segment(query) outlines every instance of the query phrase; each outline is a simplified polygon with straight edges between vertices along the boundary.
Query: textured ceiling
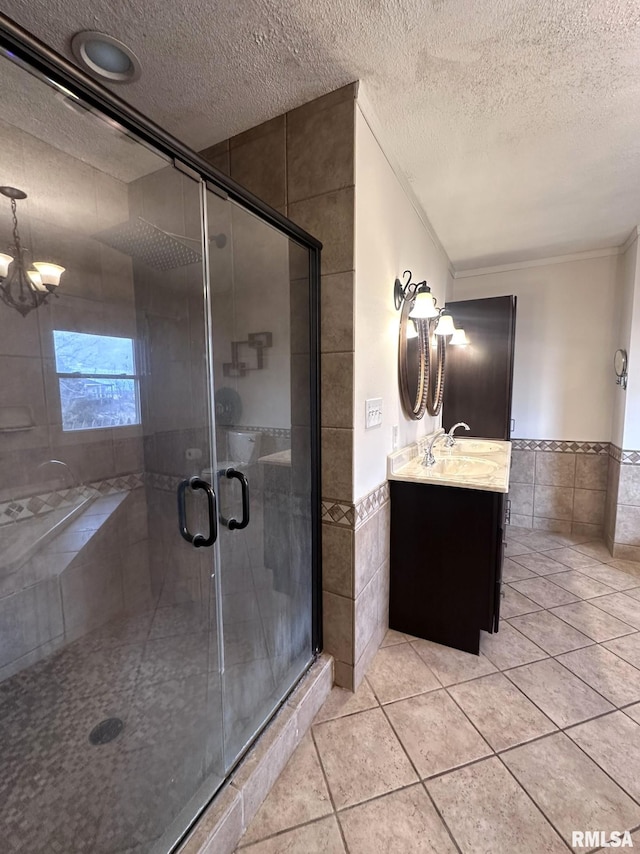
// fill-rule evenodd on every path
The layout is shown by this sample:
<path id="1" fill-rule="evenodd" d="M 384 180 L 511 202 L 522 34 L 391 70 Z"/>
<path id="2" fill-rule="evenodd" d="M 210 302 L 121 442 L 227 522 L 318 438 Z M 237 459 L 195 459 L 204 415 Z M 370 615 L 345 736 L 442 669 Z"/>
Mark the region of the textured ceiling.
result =
<path id="1" fill-rule="evenodd" d="M 116 88 L 119 94 L 197 150 L 355 79 L 362 80 L 391 158 L 402 170 L 457 269 L 620 244 L 640 218 L 640 4 L 635 0 L 407 0 L 225 0 L 176 4 L 167 0 L 1 0 L 2 10 L 67 57 L 70 35 L 81 29 L 101 29 L 127 42 L 142 60 L 143 76 L 137 83 Z"/>

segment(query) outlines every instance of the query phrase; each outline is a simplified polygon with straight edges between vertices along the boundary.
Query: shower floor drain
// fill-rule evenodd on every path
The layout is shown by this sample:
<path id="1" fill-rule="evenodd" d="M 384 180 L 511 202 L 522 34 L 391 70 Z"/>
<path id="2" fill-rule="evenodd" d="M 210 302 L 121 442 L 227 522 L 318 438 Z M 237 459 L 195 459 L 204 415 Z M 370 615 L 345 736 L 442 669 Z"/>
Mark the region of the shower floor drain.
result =
<path id="1" fill-rule="evenodd" d="M 122 719 L 115 718 L 109 718 L 99 723 L 91 732 L 89 736 L 90 743 L 94 745 L 100 745 L 108 743 L 117 738 L 123 729 L 124 725 Z"/>

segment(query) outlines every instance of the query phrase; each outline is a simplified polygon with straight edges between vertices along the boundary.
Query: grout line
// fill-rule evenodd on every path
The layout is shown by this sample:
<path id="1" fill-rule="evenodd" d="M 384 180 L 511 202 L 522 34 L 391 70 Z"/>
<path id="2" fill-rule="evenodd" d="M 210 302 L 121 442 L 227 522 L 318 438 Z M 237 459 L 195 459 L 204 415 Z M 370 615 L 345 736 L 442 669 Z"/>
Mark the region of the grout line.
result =
<path id="1" fill-rule="evenodd" d="M 423 778 L 400 737 L 388 715 L 384 706 L 380 703 L 385 718 L 395 737 L 418 778 L 418 785 L 422 785 L 422 787 L 442 822 L 456 849 L 461 854 L 463 854 L 455 839 L 452 831 L 445 820 L 426 786 Z M 440 681 L 424 661 L 423 663 L 427 669 L 434 677 L 440 685 Z M 379 702 L 381 702 L 375 691 L 374 687 L 370 685 L 372 691 Z M 486 744 L 486 739 L 482 739 Z M 487 745 L 491 750 L 490 745 Z M 417 785 L 415 783 L 410 785 Z"/>
<path id="2" fill-rule="evenodd" d="M 517 778 L 499 755 L 498 760 L 515 782 L 518 787 L 522 790 L 538 812 L 557 834 L 558 836 L 570 851 L 574 852 L 575 850 L 566 840 L 555 825 L 545 813 L 522 783 Z"/>

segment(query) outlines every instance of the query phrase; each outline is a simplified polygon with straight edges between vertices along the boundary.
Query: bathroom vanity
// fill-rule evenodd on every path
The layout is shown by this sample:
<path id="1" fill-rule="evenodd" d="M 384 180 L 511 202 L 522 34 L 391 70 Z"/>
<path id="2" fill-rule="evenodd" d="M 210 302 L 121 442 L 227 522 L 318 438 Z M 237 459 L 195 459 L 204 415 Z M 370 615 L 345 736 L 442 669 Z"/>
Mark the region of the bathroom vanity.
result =
<path id="1" fill-rule="evenodd" d="M 441 441 L 434 449 L 436 463 L 428 467 L 422 464 L 425 440 L 396 452 L 388 457 L 391 504 L 390 628 L 472 653 L 479 653 L 480 631 L 497 632 L 499 618 L 505 514 L 505 495 L 508 489 L 511 447 L 509 442 L 495 440 L 457 439 L 453 448 L 445 448 Z"/>

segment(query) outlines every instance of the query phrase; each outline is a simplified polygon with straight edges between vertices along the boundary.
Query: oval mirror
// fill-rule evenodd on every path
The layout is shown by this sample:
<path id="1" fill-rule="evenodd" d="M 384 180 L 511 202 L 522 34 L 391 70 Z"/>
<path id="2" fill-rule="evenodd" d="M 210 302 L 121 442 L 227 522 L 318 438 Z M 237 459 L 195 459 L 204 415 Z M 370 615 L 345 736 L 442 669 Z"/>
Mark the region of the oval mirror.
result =
<path id="1" fill-rule="evenodd" d="M 409 313 L 413 304 L 413 299 L 406 299 L 402 305 L 400 320 L 398 366 L 399 387 L 402 406 L 406 415 L 413 420 L 418 420 L 424 416 L 427 405 L 428 366 L 427 362 L 428 338 L 428 321 L 420 320 L 415 322 L 409 318 Z"/>

